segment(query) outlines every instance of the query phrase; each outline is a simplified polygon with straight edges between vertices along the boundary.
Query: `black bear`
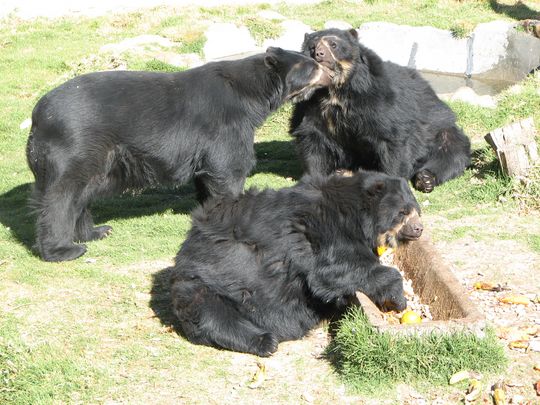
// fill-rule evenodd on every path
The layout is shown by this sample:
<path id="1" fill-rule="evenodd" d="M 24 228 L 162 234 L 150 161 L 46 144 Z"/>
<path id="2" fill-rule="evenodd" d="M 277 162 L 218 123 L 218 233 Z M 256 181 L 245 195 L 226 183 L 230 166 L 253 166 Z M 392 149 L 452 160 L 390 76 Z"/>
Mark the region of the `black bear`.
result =
<path id="1" fill-rule="evenodd" d="M 403 178 L 387 176 L 381 173 L 359 172 L 350 177 L 335 175 L 324 178 L 307 176 L 294 187 L 279 190 L 249 191 L 236 198 L 228 197 L 211 199 L 193 212 L 192 228 L 178 254 L 171 276 L 171 295 L 174 312 L 187 339 L 194 343 L 264 356 L 272 355 L 280 341 L 299 339 L 320 322 L 342 312 L 357 291 L 362 291 L 381 308 L 403 310 L 406 306 L 401 275 L 396 269 L 381 265 L 375 251 L 378 245 L 395 245 L 396 240 L 413 240 L 419 238 L 423 229 L 418 217 L 420 209 L 407 183 Z"/>
<path id="2" fill-rule="evenodd" d="M 329 83 L 329 77 L 317 62 L 300 53 L 270 47 L 265 53 L 239 60 L 215 62 L 185 71 L 172 73 L 121 71 L 91 73 L 77 77 L 54 89 L 41 98 L 33 110 L 31 130 L 27 145 L 27 160 L 35 178 L 34 192 L 31 201 L 37 212 L 37 248 L 45 261 L 62 261 L 75 259 L 85 253 L 86 245 L 73 243 L 104 238 L 112 229 L 107 225 L 95 227 L 88 206 L 92 199 L 103 195 L 165 183 L 184 184 L 193 176 L 200 201 L 211 195 L 237 194 L 242 191 L 245 179 L 255 163 L 253 147 L 255 129 L 262 124 L 266 117 L 287 100 L 298 101 L 310 96 L 314 90 Z"/>
<path id="3" fill-rule="evenodd" d="M 430 86 L 415 70 L 382 61 L 378 55 L 358 42 L 357 30 L 348 30 L 329 29 L 305 35 L 302 51 L 329 69 L 333 77 L 331 85 L 316 92 L 310 99 L 295 106 L 290 129 L 306 171 L 311 174 L 328 174 L 338 169 L 355 169 L 360 168 L 379 171 L 411 180 L 416 189 L 425 192 L 431 192 L 435 186 L 462 174 L 470 162 L 470 141 L 456 125 L 455 116 L 451 109 L 438 98 Z"/>

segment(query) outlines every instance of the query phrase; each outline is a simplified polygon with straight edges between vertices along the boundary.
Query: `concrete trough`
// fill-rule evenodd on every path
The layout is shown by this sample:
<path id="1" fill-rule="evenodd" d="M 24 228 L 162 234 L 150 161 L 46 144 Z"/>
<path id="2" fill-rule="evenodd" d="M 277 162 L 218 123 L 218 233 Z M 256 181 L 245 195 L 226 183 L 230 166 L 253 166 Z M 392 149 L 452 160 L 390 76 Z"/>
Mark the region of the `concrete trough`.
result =
<path id="1" fill-rule="evenodd" d="M 429 332 L 442 333 L 448 333 L 458 331 L 468 331 L 482 337 L 485 326 L 485 319 L 468 297 L 465 290 L 444 262 L 427 236 L 423 236 L 419 241 L 411 242 L 399 246 L 395 252 L 395 265 L 404 272 L 407 278 L 411 279 L 413 288 L 422 303 L 429 305 L 433 320 L 423 320 L 421 324 L 396 325 L 388 324 L 381 312 L 366 295 L 358 292 L 357 297 L 370 323 L 380 332 L 390 332 L 394 334 L 417 334 Z"/>

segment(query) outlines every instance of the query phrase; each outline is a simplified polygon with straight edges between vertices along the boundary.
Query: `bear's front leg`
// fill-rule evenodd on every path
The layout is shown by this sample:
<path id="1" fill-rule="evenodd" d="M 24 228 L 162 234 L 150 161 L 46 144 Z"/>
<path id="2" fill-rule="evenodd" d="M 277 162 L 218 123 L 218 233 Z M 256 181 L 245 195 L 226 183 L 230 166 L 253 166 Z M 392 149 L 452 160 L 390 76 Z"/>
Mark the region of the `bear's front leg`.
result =
<path id="1" fill-rule="evenodd" d="M 381 310 L 395 310 L 400 311 L 406 308 L 407 301 L 403 293 L 403 280 L 400 273 L 394 268 L 375 264 L 361 264 L 340 260 L 340 263 L 317 265 L 307 276 L 308 285 L 312 294 L 326 303 L 337 303 L 344 302 L 343 297 L 354 295 L 357 291 L 364 292 Z"/>

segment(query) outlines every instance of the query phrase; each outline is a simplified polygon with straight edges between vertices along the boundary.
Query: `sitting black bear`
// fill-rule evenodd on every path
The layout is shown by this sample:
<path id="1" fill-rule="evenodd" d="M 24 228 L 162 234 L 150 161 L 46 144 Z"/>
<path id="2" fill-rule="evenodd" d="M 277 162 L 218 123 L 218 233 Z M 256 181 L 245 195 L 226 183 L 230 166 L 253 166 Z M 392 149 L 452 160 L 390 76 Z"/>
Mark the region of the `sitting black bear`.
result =
<path id="1" fill-rule="evenodd" d="M 302 48 L 303 52 L 331 70 L 334 79 L 328 88 L 318 90 L 312 98 L 295 106 L 290 129 L 307 172 L 311 174 L 328 174 L 338 169 L 355 169 L 360 168 L 379 171 L 411 180 L 415 188 L 424 192 L 431 192 L 435 186 L 462 174 L 470 162 L 470 141 L 456 125 L 455 116 L 451 109 L 439 99 L 426 81 L 414 70 L 381 60 L 374 52 L 358 43 L 357 30 L 329 29 L 306 35 Z"/>
<path id="2" fill-rule="evenodd" d="M 31 132 L 27 145 L 27 161 L 36 179 L 32 201 L 37 211 L 37 247 L 43 259 L 49 261 L 73 260 L 86 252 L 85 245 L 73 243 L 104 238 L 112 229 L 107 225 L 95 227 L 88 206 L 92 199 L 103 195 L 165 183 L 182 184 L 194 176 L 199 199 L 203 200 L 209 195 L 237 194 L 242 192 L 245 179 L 255 163 L 253 147 L 254 131 L 268 115 L 288 99 L 295 101 L 308 97 L 316 88 L 328 84 L 330 78 L 316 61 L 300 53 L 285 51 L 279 48 L 269 48 L 267 52 L 240 60 L 210 63 L 187 71 L 172 73 L 118 71 L 93 73 L 76 77 L 51 91 L 40 99 L 33 111 Z"/>
<path id="3" fill-rule="evenodd" d="M 171 278 L 171 294 L 174 312 L 186 337 L 194 343 L 269 357 L 275 351 L 279 342 L 301 338 L 322 320 L 341 312 L 357 291 L 362 291 L 381 308 L 403 310 L 406 306 L 401 275 L 396 269 L 381 265 L 375 251 L 377 246 L 394 245 L 397 239 L 417 239 L 423 231 L 418 217 L 420 209 L 405 179 L 377 173 L 359 172 L 350 177 L 336 175 L 325 178 L 306 178 L 296 186 L 280 190 L 250 191 L 236 198 L 230 197 L 211 199 L 193 212 L 193 226 L 178 254 Z"/>

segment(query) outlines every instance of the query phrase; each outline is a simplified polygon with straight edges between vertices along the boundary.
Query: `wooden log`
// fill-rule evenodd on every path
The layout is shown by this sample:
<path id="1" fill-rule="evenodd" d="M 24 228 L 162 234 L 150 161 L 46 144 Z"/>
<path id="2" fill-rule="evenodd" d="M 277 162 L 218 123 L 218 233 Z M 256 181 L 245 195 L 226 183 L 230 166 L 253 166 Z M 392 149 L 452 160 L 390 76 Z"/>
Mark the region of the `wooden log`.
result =
<path id="1" fill-rule="evenodd" d="M 485 139 L 496 152 L 503 172 L 512 177 L 526 177 L 530 168 L 539 160 L 538 150 L 535 139 L 536 133 L 533 118 L 528 118 L 494 130 L 486 135 Z"/>

